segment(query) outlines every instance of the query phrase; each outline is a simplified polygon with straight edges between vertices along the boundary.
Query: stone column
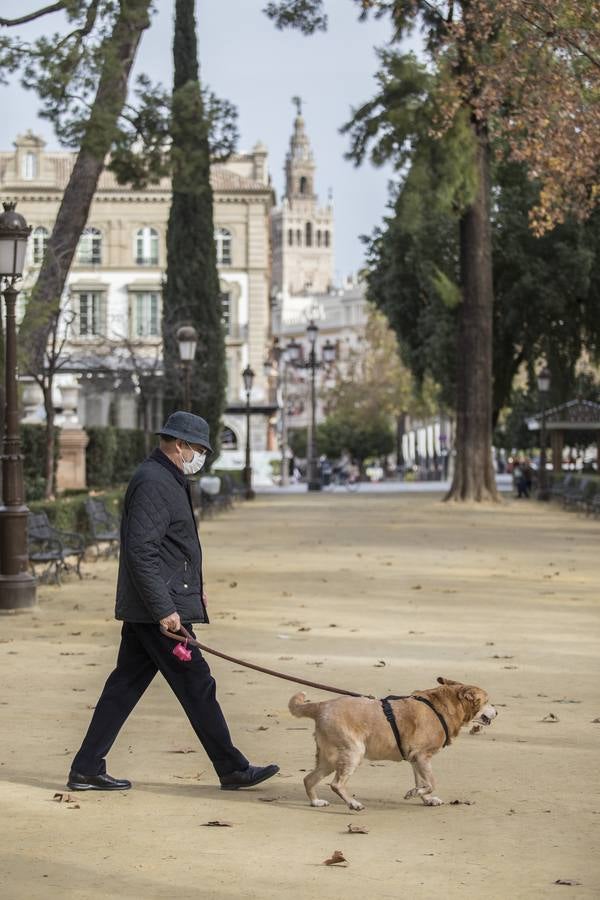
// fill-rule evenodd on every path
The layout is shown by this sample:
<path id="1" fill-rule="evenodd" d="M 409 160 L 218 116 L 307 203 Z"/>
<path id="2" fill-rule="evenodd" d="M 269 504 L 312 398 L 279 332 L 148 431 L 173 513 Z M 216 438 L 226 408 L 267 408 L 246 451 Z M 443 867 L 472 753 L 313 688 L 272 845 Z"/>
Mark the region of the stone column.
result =
<path id="1" fill-rule="evenodd" d="M 59 446 L 59 456 L 56 477 L 56 488 L 59 493 L 67 489 L 86 489 L 86 457 L 85 452 L 88 442 L 88 437 L 86 433 L 81 427 L 77 414 L 77 399 L 80 388 L 78 384 L 61 388 L 61 392 L 63 404 L 63 421 L 61 428 Z"/>

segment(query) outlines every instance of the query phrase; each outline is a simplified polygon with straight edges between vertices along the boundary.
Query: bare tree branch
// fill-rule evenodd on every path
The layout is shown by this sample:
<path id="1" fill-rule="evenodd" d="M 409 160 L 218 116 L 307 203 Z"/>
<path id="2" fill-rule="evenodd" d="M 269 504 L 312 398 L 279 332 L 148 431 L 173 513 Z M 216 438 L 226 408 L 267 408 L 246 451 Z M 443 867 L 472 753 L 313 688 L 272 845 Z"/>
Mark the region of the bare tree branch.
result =
<path id="1" fill-rule="evenodd" d="M 64 9 L 65 5 L 64 0 L 60 0 L 60 2 L 55 3 L 40 9 L 24 16 L 14 19 L 10 19 L 0 18 L 0 26 L 9 27 L 13 27 L 33 21 L 44 16 Z"/>

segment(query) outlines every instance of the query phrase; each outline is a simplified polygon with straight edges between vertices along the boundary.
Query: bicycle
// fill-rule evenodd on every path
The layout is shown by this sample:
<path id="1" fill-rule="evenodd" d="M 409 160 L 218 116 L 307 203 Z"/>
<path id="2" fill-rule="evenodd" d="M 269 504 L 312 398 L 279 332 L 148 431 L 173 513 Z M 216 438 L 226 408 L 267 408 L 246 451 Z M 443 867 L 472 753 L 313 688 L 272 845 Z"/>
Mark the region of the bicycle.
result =
<path id="1" fill-rule="evenodd" d="M 351 492 L 356 492 L 359 488 L 360 483 L 358 477 L 345 471 L 338 471 L 332 473 L 328 483 L 323 485 L 323 490 L 335 490 L 336 487 L 344 487 Z"/>

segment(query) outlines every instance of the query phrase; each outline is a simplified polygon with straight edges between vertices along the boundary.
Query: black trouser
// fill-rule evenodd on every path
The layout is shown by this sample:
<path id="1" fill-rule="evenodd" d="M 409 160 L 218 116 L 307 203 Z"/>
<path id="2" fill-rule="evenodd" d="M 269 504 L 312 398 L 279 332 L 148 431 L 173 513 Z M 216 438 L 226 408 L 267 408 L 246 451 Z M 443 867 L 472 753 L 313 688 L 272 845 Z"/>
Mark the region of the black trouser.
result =
<path id="1" fill-rule="evenodd" d="M 160 632 L 158 625 L 124 622 L 116 667 L 109 677 L 97 704 L 84 741 L 73 761 L 71 771 L 85 775 L 105 774 L 106 768 L 105 759 L 121 728 L 158 671 L 162 673 L 179 701 L 219 776 L 248 768 L 248 760 L 233 746 L 226 722 L 216 696 L 216 686 L 208 665 L 198 648 L 190 647 L 192 658 L 190 662 L 183 662 L 173 655 L 174 642 Z M 187 630 L 194 635 L 190 625 L 186 625 Z"/>

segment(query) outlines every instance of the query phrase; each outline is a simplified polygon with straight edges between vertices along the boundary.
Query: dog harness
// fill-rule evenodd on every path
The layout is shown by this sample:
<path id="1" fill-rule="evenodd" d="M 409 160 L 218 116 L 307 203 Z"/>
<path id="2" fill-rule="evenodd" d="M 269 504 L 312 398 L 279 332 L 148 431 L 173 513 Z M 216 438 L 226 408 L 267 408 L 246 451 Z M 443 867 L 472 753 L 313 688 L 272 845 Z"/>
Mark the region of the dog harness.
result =
<path id="1" fill-rule="evenodd" d="M 406 756 L 403 749 L 401 737 L 391 705 L 389 700 L 406 700 L 411 699 L 419 701 L 428 706 L 434 713 L 437 717 L 444 731 L 445 739 L 443 747 L 447 746 L 450 742 L 450 737 L 446 721 L 441 714 L 427 698 L 417 695 L 398 696 L 394 695 L 390 695 L 381 699 L 382 709 L 391 727 L 402 759 L 406 761 Z"/>

